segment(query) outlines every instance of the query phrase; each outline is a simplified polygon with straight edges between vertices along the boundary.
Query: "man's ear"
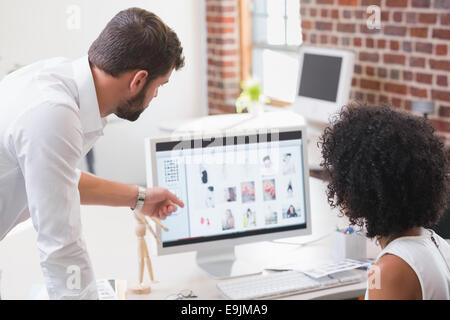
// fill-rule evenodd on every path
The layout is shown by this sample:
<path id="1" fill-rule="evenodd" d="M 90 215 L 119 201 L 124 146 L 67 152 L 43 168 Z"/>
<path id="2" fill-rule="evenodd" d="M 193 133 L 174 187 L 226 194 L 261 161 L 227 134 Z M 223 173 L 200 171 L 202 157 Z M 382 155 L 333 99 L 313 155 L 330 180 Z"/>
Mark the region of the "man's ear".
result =
<path id="1" fill-rule="evenodd" d="M 132 93 L 135 94 L 141 91 L 144 86 L 145 85 L 148 78 L 148 71 L 144 70 L 138 70 L 131 79 L 130 86 L 129 88 Z"/>

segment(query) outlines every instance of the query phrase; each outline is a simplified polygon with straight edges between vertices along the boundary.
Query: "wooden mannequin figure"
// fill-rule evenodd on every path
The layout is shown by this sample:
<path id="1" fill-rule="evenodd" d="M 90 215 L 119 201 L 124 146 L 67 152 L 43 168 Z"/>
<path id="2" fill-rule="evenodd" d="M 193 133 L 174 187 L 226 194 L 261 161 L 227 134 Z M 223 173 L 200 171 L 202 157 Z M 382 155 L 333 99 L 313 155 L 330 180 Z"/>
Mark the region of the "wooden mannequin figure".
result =
<path id="1" fill-rule="evenodd" d="M 148 249 L 145 238 L 146 232 L 147 227 L 151 233 L 160 244 L 161 242 L 157 235 L 145 218 L 145 216 L 138 212 L 133 212 L 137 223 L 135 230 L 138 241 L 138 253 L 139 271 L 138 284 L 130 289 L 131 292 L 137 294 L 147 294 L 151 292 L 150 284 L 144 283 L 144 271 L 146 265 L 151 282 L 155 282 L 153 272 L 151 260 L 149 254 Z M 163 226 L 157 219 L 151 219 L 164 230 L 167 231 L 168 229 Z"/>

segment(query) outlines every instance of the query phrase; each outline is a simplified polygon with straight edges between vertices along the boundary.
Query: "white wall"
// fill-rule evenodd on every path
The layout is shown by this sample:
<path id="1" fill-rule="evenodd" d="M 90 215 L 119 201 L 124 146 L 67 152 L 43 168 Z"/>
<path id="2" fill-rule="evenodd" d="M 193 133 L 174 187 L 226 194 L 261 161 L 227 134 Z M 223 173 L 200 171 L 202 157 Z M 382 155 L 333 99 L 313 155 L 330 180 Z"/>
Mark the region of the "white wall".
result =
<path id="1" fill-rule="evenodd" d="M 144 148 L 143 143 L 144 137 L 157 134 L 158 123 L 162 121 L 199 116 L 207 114 L 206 87 L 206 41 L 204 0 L 149 0 L 145 1 L 117 0 L 0 0 L 0 78 L 13 69 L 16 64 L 23 65 L 42 59 L 57 56 L 75 58 L 86 54 L 90 45 L 111 18 L 119 11 L 131 7 L 140 7 L 153 12 L 162 18 L 178 35 L 183 46 L 186 59 L 185 67 L 180 71 L 173 73 L 169 83 L 159 90 L 158 96 L 138 121 L 131 123 L 123 121 L 110 123 L 105 129 L 105 135 L 95 145 L 96 169 L 99 176 L 124 182 L 145 184 Z M 76 12 L 72 8 L 79 9 L 79 28 L 77 24 Z"/>

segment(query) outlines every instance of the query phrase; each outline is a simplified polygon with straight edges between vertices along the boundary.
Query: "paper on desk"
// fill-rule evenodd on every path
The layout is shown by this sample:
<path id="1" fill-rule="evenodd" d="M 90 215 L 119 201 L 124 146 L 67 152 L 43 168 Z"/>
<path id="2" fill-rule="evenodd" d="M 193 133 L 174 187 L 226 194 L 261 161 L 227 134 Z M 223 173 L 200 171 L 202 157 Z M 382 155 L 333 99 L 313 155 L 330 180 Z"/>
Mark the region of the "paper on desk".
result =
<path id="1" fill-rule="evenodd" d="M 345 259 L 338 262 L 335 262 L 323 265 L 311 269 L 303 270 L 299 270 L 301 271 L 309 276 L 314 278 L 318 278 L 340 272 L 368 266 L 371 265 L 367 262 L 360 261 L 349 259 Z"/>
<path id="2" fill-rule="evenodd" d="M 293 270 L 302 272 L 313 278 L 318 278 L 344 271 L 370 266 L 370 263 L 366 261 L 361 261 L 350 259 L 345 259 L 340 261 L 323 264 L 310 268 L 303 267 L 293 264 L 288 264 L 280 266 L 276 266 L 268 268 L 264 268 L 267 270 L 276 271 L 284 271 Z"/>

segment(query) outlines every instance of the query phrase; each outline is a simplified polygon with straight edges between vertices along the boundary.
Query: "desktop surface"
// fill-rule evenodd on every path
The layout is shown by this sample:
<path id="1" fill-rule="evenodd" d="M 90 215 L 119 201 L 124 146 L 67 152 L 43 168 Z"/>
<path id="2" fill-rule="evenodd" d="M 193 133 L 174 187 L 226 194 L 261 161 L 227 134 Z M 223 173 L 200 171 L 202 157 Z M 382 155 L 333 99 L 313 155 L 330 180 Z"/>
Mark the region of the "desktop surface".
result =
<path id="1" fill-rule="evenodd" d="M 97 279 L 124 279 L 131 285 L 136 284 L 138 278 L 137 241 L 135 233 L 135 221 L 129 209 L 92 206 L 82 206 L 81 211 L 84 235 L 95 273 Z M 338 217 L 336 211 L 329 208 L 325 195 L 326 185 L 323 181 L 310 177 L 311 203 L 312 235 L 299 238 L 283 239 L 298 244 L 285 244 L 280 241 L 264 242 L 236 246 L 236 256 L 252 263 L 262 269 L 268 265 L 295 263 L 306 267 L 321 264 L 331 259 L 332 237 L 326 237 L 319 241 L 303 246 L 300 243 L 319 238 L 334 231 L 337 225 L 346 226 L 348 222 Z M 151 284 L 152 292 L 147 295 L 138 295 L 128 294 L 128 299 L 163 299 L 184 289 L 190 289 L 201 299 L 224 299 L 216 287 L 217 280 L 212 279 L 197 266 L 195 259 L 195 251 L 162 256 L 156 256 L 156 250 L 149 249 L 156 283 Z M 2 288 L 2 299 L 27 299 L 33 285 L 45 283 L 40 268 L 38 251 L 35 245 L 36 234 L 31 225 L 3 240 L 0 244 L 0 256 L 9 258 L 0 260 L 0 267 L 3 271 Z M 346 299 L 358 297 L 364 294 L 366 284 L 362 282 L 346 286 L 285 297 L 281 299 Z M 376 251 L 370 255 L 376 257 Z"/>

